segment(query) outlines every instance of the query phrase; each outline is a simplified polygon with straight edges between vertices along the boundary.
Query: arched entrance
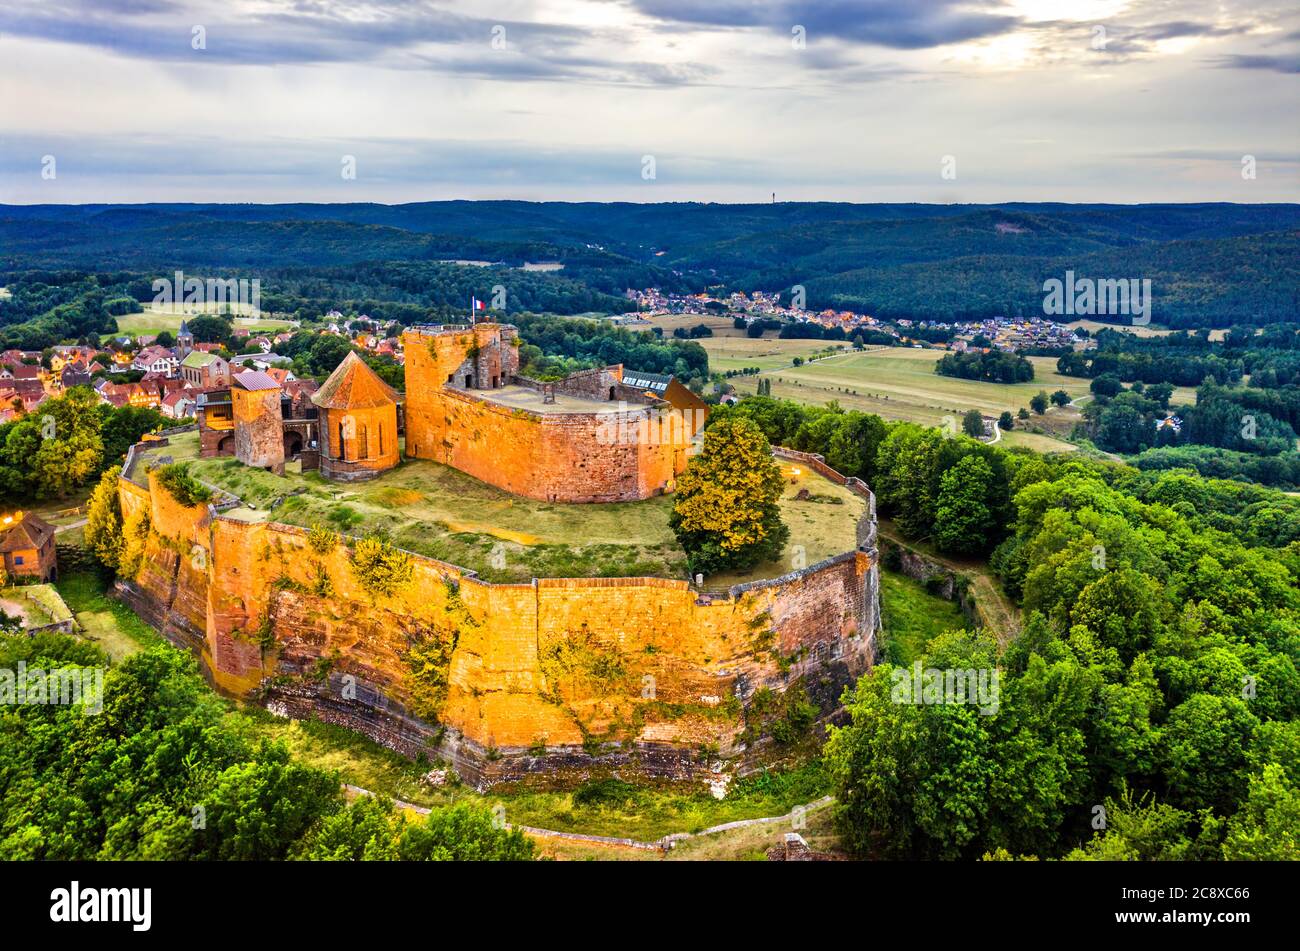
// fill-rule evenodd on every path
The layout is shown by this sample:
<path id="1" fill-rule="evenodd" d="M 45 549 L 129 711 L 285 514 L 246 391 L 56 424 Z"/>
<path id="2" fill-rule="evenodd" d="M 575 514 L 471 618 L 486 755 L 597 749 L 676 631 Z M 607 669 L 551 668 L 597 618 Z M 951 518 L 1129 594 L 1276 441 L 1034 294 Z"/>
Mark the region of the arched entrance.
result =
<path id="1" fill-rule="evenodd" d="M 223 456 L 234 455 L 235 449 L 235 444 L 234 435 L 230 434 L 221 438 L 217 446 L 217 456 Z"/>
<path id="2" fill-rule="evenodd" d="M 283 438 L 284 448 L 284 456 L 286 460 L 291 460 L 297 457 L 301 452 L 303 445 L 303 438 L 301 434 L 297 432 L 291 431 L 285 433 Z"/>

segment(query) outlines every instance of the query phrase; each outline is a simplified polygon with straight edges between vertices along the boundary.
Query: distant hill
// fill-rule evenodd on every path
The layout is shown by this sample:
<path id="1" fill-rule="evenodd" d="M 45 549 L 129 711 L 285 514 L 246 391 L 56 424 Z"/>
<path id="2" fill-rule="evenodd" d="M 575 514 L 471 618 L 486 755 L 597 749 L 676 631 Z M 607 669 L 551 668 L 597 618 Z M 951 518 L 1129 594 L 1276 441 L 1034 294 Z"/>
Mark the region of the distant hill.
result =
<path id="1" fill-rule="evenodd" d="M 526 261 L 561 261 L 563 280 L 584 284 L 598 295 L 618 295 L 629 286 L 781 290 L 803 284 L 810 305 L 850 308 L 888 317 L 945 318 L 1041 313 L 1042 282 L 1071 268 L 1082 277 L 1152 279 L 1156 322 L 1177 327 L 1294 321 L 1300 314 L 1300 204 L 1089 205 L 1014 203 L 995 205 L 796 203 L 737 205 L 686 203 L 556 203 L 451 201 L 408 204 L 185 204 L 0 206 L 0 275 L 50 268 L 164 270 L 178 267 L 268 270 L 338 268 L 364 263 L 484 260 L 517 266 Z"/>

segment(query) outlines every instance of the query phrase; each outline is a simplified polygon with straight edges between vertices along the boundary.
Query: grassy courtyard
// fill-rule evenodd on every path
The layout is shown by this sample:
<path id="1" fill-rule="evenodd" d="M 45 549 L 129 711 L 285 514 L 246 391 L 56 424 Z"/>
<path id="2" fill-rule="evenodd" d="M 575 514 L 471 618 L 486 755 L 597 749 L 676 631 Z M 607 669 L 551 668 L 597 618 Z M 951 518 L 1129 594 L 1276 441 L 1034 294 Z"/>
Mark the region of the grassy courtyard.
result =
<path id="1" fill-rule="evenodd" d="M 686 577 L 686 557 L 669 527 L 672 496 L 612 504 L 562 504 L 519 498 L 447 466 L 424 460 L 409 460 L 374 480 L 350 484 L 332 483 L 314 472 L 287 472 L 282 476 L 244 466 L 232 458 L 198 459 L 198 433 L 186 433 L 142 454 L 141 464 L 157 463 L 164 457 L 192 463 L 191 474 L 240 498 L 245 505 L 228 513 L 235 518 L 276 521 L 306 527 L 319 523 L 349 535 L 382 534 L 400 547 L 477 571 L 486 581 L 523 583 L 535 577 L 612 577 L 629 576 Z M 778 575 L 856 547 L 856 523 L 865 506 L 860 498 L 803 467 L 781 462 L 786 486 L 780 506 L 792 534 L 783 561 L 762 565 L 752 572 L 717 575 L 706 580 L 711 589 Z M 797 499 L 801 489 L 808 489 L 807 498 Z"/>
<path id="2" fill-rule="evenodd" d="M 107 653 L 112 662 L 116 662 L 140 650 L 163 642 L 161 635 L 142 620 L 124 604 L 112 598 L 109 593 L 109 580 L 100 573 L 92 571 L 68 571 L 63 574 L 56 587 L 63 600 L 72 611 L 82 637 L 94 642 Z"/>

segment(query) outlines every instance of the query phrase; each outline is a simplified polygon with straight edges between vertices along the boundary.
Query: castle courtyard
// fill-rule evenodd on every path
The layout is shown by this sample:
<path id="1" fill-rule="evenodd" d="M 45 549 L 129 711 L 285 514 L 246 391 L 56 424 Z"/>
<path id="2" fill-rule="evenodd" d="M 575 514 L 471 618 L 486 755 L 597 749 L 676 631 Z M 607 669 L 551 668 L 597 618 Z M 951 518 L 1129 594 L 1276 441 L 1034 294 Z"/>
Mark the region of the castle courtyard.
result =
<path id="1" fill-rule="evenodd" d="M 553 394 L 553 402 L 545 402 L 541 391 L 534 388 L 512 384 L 495 389 L 474 392 L 477 397 L 515 409 L 522 409 L 542 413 L 611 413 L 620 411 L 619 403 L 594 399 L 572 394 L 557 392 Z"/>
<path id="2" fill-rule="evenodd" d="M 247 521 L 273 521 L 305 527 L 320 523 L 349 536 L 380 532 L 402 548 L 473 570 L 487 581 L 524 583 L 535 577 L 685 577 L 686 558 L 668 524 L 673 502 L 671 494 L 632 502 L 571 504 L 520 498 L 445 465 L 426 460 L 407 460 L 365 483 L 337 484 L 289 463 L 283 476 L 246 466 L 231 458 L 200 458 L 197 432 L 170 436 L 168 445 L 139 451 L 130 478 L 143 479 L 144 468 L 169 460 L 189 464 L 191 474 L 205 483 L 239 498 L 243 504 L 224 514 Z M 781 500 L 782 516 L 792 532 L 783 563 L 764 564 L 753 572 L 706 578 L 710 589 L 779 575 L 856 548 L 855 526 L 865 504 L 857 495 L 796 463 L 780 462 L 787 487 Z"/>

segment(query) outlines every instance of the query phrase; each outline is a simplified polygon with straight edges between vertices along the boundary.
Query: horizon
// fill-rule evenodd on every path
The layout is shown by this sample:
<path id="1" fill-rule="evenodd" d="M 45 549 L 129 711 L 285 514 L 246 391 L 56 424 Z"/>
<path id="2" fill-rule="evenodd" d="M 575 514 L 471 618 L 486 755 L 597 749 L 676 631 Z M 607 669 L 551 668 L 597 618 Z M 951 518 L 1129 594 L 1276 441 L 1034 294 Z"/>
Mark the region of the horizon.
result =
<path id="1" fill-rule="evenodd" d="M 405 201 L 290 201 L 286 200 L 174 201 L 151 200 L 139 201 L 0 202 L 0 207 L 17 208 L 62 207 L 147 207 L 156 206 L 179 207 L 230 206 L 274 207 L 279 206 L 318 206 L 323 207 L 372 205 L 386 207 L 458 203 L 480 204 L 493 203 L 588 205 L 721 205 L 737 207 L 759 207 L 781 205 L 921 206 L 928 207 L 968 207 L 973 209 L 996 208 L 1012 205 L 1044 206 L 1049 205 L 1135 208 L 1144 207 L 1174 207 L 1199 205 L 1288 206 L 1300 204 L 1300 197 L 1292 201 L 1228 201 L 1224 200 L 1150 201 L 1119 202 L 1105 201 L 1016 200 L 971 202 L 907 201 L 859 201 L 832 199 L 757 201 L 729 201 L 693 199 L 632 201 L 620 200 L 477 198 L 416 199 Z"/>

